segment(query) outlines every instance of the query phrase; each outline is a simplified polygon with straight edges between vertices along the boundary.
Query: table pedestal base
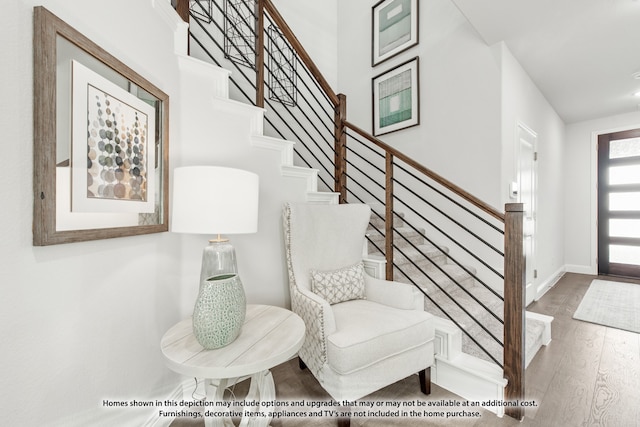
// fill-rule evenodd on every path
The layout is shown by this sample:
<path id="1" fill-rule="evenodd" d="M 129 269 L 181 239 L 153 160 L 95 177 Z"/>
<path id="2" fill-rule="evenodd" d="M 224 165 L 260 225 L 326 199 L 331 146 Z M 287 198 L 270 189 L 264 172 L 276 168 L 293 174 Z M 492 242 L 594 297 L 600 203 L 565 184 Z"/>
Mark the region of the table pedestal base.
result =
<path id="1" fill-rule="evenodd" d="M 265 370 L 250 376 L 250 388 L 248 394 L 244 400 L 248 402 L 259 402 L 256 406 L 250 405 L 243 406 L 243 415 L 239 427 L 268 427 L 271 420 L 269 413 L 273 410 L 273 406 L 265 406 L 265 403 L 275 401 L 275 387 L 272 375 L 269 370 Z M 208 378 L 205 382 L 205 388 L 207 400 L 211 402 L 223 402 L 224 391 L 231 385 L 237 381 L 237 379 L 219 379 L 217 386 L 213 381 Z M 231 417 L 210 417 L 204 416 L 205 427 L 235 427 Z M 214 411 L 227 410 L 226 406 L 216 406 L 209 407 L 209 410 Z M 207 410 L 205 406 L 205 414 Z"/>

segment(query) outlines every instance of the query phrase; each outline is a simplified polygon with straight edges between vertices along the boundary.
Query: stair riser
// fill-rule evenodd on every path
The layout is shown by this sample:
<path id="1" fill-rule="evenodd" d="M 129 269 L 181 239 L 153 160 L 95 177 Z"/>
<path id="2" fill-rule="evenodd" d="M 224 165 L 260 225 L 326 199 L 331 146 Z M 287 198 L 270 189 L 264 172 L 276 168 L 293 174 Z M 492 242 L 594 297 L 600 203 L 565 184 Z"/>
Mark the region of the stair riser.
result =
<path id="1" fill-rule="evenodd" d="M 380 218 L 374 215 L 373 214 L 370 221 L 370 225 L 380 230 L 384 230 L 385 226 L 385 222 L 384 218 Z M 404 221 L 402 217 L 396 216 L 395 218 L 394 216 L 393 227 L 395 228 L 399 228 L 404 226 Z"/>

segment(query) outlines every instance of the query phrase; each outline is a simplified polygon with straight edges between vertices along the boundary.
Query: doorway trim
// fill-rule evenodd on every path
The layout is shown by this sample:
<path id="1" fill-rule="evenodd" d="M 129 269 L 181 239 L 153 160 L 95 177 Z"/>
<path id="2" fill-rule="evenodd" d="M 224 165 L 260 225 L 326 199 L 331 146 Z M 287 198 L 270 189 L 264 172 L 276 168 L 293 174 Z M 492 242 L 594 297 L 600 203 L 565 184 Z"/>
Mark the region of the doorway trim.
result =
<path id="1" fill-rule="evenodd" d="M 591 131 L 590 157 L 591 161 L 590 173 L 591 177 L 590 190 L 590 199 L 591 203 L 590 210 L 591 219 L 590 222 L 590 230 L 591 236 L 590 243 L 591 251 L 589 271 L 582 272 L 577 270 L 576 273 L 581 273 L 594 275 L 598 275 L 598 264 L 597 260 L 598 256 L 598 190 L 598 136 L 604 134 L 614 133 L 636 129 L 640 128 L 640 123 L 636 123 L 617 127 Z"/>
<path id="2" fill-rule="evenodd" d="M 530 283 L 526 283 L 526 292 L 525 299 L 527 305 L 538 299 L 539 295 L 537 271 L 538 233 L 537 219 L 539 186 L 538 183 L 538 164 L 537 160 L 538 144 L 538 133 L 520 120 L 516 120 L 516 127 L 515 167 L 518 186 L 518 200 L 521 200 L 521 191 L 522 187 L 521 176 L 521 167 L 522 153 L 521 134 L 526 134 L 530 137 L 534 158 L 532 162 L 533 186 L 532 202 L 533 206 L 533 231 L 531 239 L 532 241 L 532 256 L 526 260 L 526 270 L 531 269 Z M 527 281 L 526 272 L 525 274 L 525 281 Z"/>

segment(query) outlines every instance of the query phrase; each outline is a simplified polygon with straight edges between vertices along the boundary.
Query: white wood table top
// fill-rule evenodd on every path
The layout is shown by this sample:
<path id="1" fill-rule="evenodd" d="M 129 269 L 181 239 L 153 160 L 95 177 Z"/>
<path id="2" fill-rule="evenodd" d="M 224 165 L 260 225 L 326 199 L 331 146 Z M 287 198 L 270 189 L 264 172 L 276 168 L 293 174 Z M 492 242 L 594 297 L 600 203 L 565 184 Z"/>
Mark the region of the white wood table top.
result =
<path id="1" fill-rule="evenodd" d="M 291 311 L 279 307 L 263 305 L 247 305 L 245 322 L 237 339 L 228 345 L 218 349 L 206 350 L 198 343 L 192 332 L 192 318 L 188 318 L 175 325 L 165 333 L 161 341 L 161 349 L 168 367 L 174 371 L 187 376 L 212 379 L 233 378 L 245 376 L 269 369 L 288 360 L 297 353 L 304 341 L 305 333 L 305 325 L 301 318 Z"/>

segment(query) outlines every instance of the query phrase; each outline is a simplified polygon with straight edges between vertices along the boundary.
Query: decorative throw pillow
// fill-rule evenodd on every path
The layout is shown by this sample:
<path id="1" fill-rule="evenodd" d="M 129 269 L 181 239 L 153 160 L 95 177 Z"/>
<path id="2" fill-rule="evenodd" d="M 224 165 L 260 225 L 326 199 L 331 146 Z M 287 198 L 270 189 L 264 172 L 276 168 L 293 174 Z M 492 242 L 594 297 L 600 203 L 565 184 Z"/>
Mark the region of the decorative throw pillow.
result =
<path id="1" fill-rule="evenodd" d="M 311 286 L 311 290 L 331 304 L 357 299 L 365 299 L 364 267 L 362 261 L 353 265 L 332 271 L 328 271 L 310 270 Z"/>

